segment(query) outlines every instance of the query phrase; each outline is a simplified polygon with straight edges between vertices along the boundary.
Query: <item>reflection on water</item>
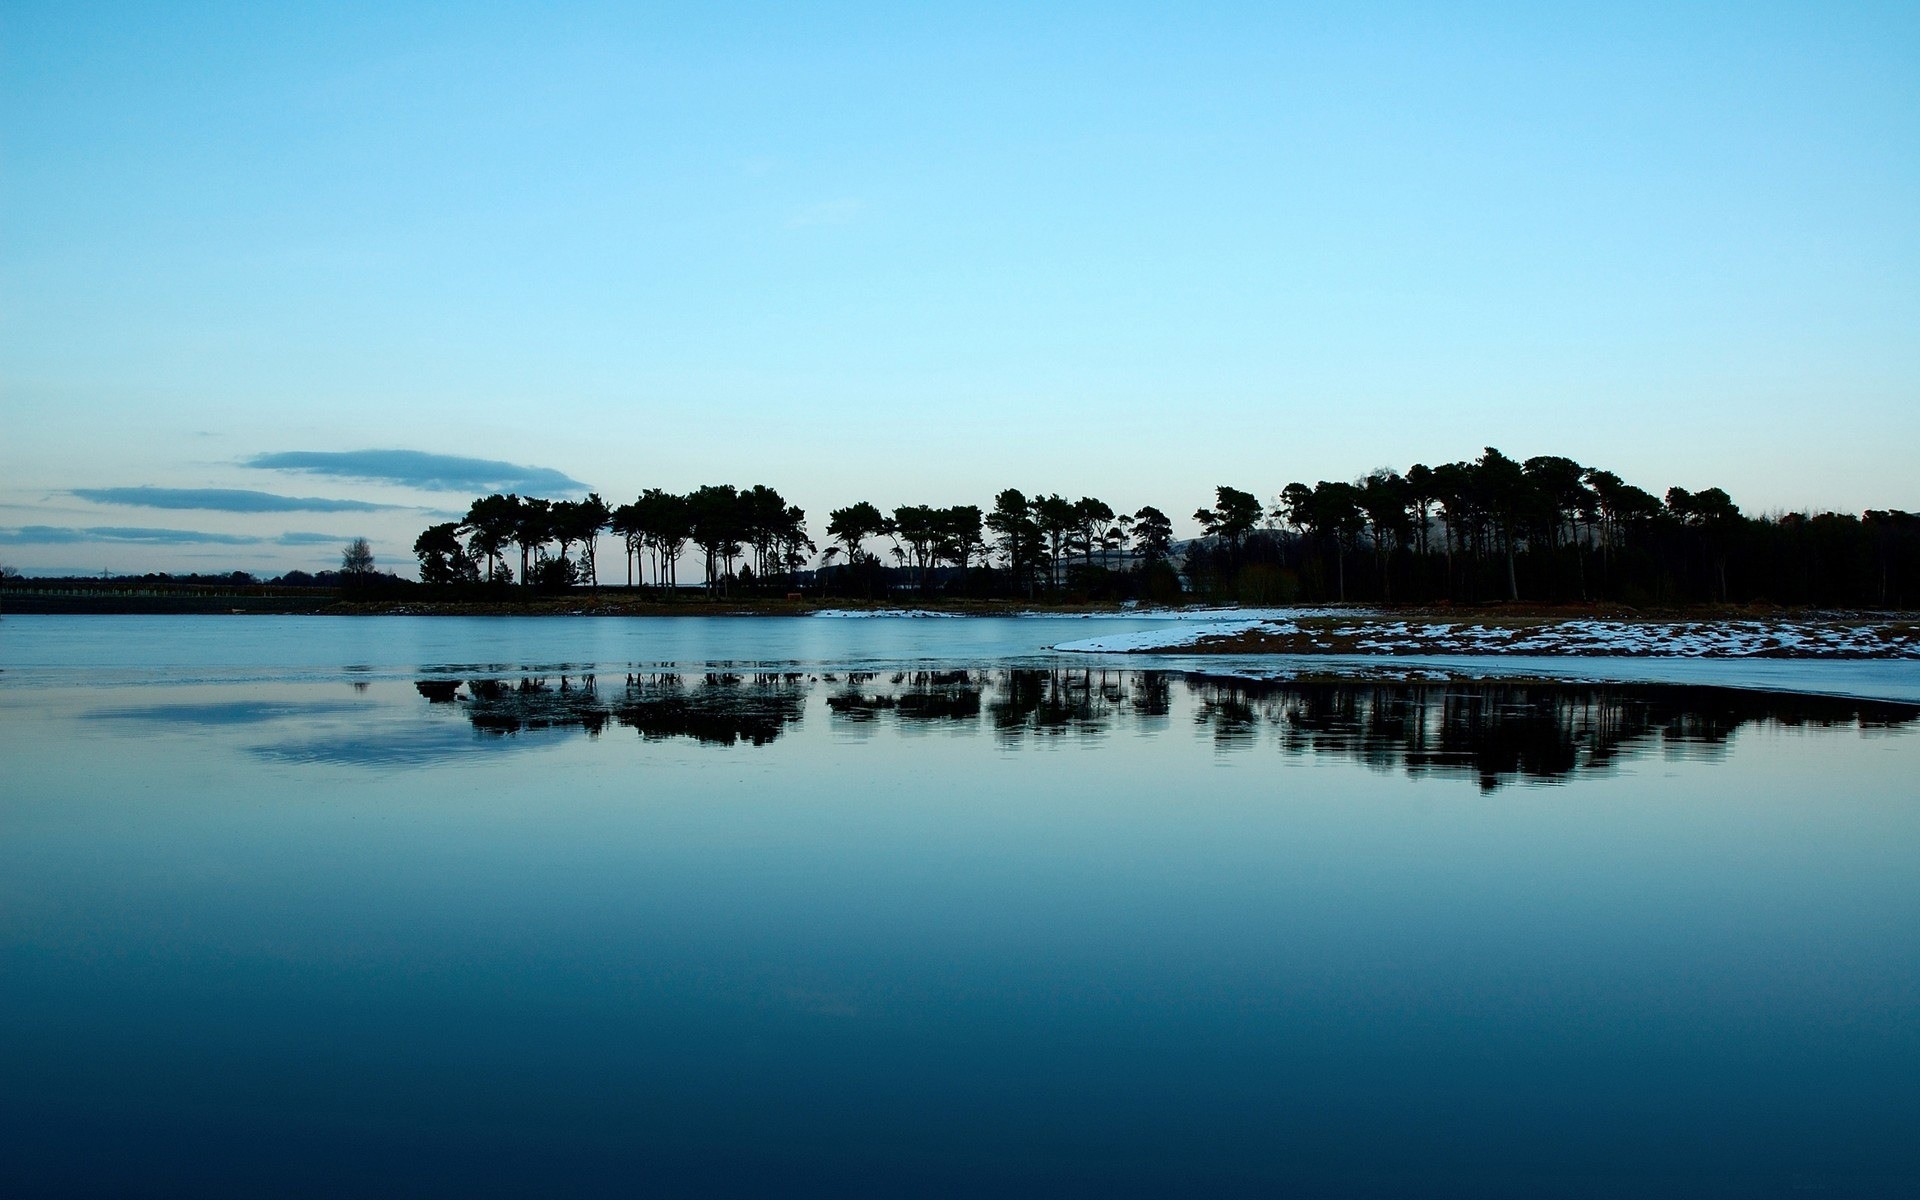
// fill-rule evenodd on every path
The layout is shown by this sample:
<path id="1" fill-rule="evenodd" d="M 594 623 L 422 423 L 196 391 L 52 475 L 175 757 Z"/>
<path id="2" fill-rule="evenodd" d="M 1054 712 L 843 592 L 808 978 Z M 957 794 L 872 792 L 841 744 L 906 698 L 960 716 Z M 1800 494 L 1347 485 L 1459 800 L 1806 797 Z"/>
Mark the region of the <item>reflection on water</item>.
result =
<path id="1" fill-rule="evenodd" d="M 524 655 L 486 643 L 416 660 L 457 665 L 240 682 L 188 678 L 38 688 L 0 680 L 0 1194 L 237 1196 L 316 1195 L 1219 1195 L 1707 1198 L 1920 1196 L 1920 893 L 1913 888 L 1920 707 L 1703 688 L 1394 678 L 1264 682 L 1169 670 L 1037 669 L 1004 661 L 862 667 L 592 665 L 555 647 Z M 1548 804 L 1515 785 L 1560 783 Z"/>
<path id="2" fill-rule="evenodd" d="M 1920 717 L 1915 705 L 1711 688 L 1610 686 L 1561 683 L 1260 682 L 1153 671 L 997 669 L 808 674 L 791 672 L 626 675 L 623 683 L 607 687 L 594 674 L 518 677 L 424 677 L 414 685 L 428 704 L 458 710 L 482 736 L 498 738 L 527 731 L 577 729 L 597 738 L 609 725 L 633 729 L 646 739 L 689 738 L 709 745 L 766 745 L 803 721 L 810 695 L 821 694 L 831 722 L 844 726 L 942 729 L 960 734 L 989 733 L 1005 745 L 1065 736 L 1084 738 L 1155 734 L 1175 726 L 1175 714 L 1225 752 L 1267 744 L 1293 756 L 1336 756 L 1384 770 L 1472 777 L 1488 791 L 1513 780 L 1554 781 L 1651 753 L 1700 758 L 1717 752 L 1742 727 L 1759 724 L 1864 728 L 1905 725 Z"/>
<path id="3" fill-rule="evenodd" d="M 432 703 L 458 702 L 476 731 L 500 737 L 525 730 L 577 728 L 596 738 L 609 723 L 634 730 L 649 741 L 681 736 L 712 745 L 766 744 L 778 737 L 785 726 L 800 721 L 805 699 L 804 676 L 788 673 L 744 674 L 710 673 L 694 678 L 667 673 L 627 675 L 624 686 L 603 692 L 595 675 L 560 676 L 556 682 L 530 676 L 511 681 L 484 678 L 461 681 L 438 679 L 418 681 L 416 688 Z"/>
<path id="4" fill-rule="evenodd" d="M 294 718 L 310 718 L 359 712 L 364 706 L 351 701 L 301 701 L 245 699 L 202 703 L 172 703 L 97 709 L 90 714 L 97 720 L 141 722 L 165 725 L 246 726 Z"/>

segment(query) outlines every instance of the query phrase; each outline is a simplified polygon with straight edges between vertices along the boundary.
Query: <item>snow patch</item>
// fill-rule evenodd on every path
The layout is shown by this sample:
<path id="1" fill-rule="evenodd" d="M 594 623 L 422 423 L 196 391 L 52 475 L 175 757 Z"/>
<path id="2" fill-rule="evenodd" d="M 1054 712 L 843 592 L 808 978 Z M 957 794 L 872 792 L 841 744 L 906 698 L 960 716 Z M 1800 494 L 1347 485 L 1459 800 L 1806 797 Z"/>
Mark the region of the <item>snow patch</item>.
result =
<path id="1" fill-rule="evenodd" d="M 1283 626 L 1254 621 L 1232 621 L 1193 625 L 1187 628 L 1143 630 L 1059 643 L 1051 648 L 1057 651 L 1101 653 L 1152 651 L 1190 647 L 1207 638 L 1237 635 L 1256 627 L 1271 629 L 1277 632 L 1294 632 L 1298 627 L 1290 625 Z"/>
<path id="2" fill-rule="evenodd" d="M 918 609 L 881 609 L 871 610 L 823 609 L 810 614 L 816 618 L 861 619 L 888 618 L 960 618 L 966 614 Z"/>
<path id="3" fill-rule="evenodd" d="M 1581 619 L 1528 627 L 1394 621 L 1341 623 L 1303 630 L 1294 621 L 1244 618 L 1182 627 L 1172 626 L 1113 637 L 1063 643 L 1055 649 L 1091 652 L 1149 652 L 1192 648 L 1209 639 L 1250 633 L 1280 637 L 1302 635 L 1315 650 L 1332 650 L 1343 640 L 1353 652 L 1384 655 L 1481 654 L 1570 656 L 1640 656 L 1686 658 L 1811 657 L 1817 658 L 1920 657 L 1920 642 L 1898 631 L 1874 625 L 1784 621 L 1646 622 Z"/>

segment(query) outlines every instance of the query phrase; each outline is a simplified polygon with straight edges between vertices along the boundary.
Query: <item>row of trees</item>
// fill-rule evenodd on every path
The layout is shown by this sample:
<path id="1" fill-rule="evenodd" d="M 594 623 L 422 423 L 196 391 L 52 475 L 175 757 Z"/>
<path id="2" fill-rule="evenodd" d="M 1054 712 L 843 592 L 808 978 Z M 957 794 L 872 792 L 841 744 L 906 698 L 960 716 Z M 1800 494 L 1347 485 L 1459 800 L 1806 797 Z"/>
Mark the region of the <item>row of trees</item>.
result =
<path id="1" fill-rule="evenodd" d="M 598 587 L 598 538 L 609 532 L 622 538 L 629 587 L 643 582 L 650 567 L 655 585 L 678 586 L 678 562 L 690 543 L 704 555 L 706 585 L 723 590 L 736 578 L 790 576 L 811 561 L 815 548 L 806 532 L 805 511 L 787 503 L 776 490 L 760 484 L 743 491 L 731 485 L 714 485 L 682 495 L 649 488 L 632 502 L 612 508 L 595 492 L 576 502 L 496 494 L 474 500 L 463 520 L 430 526 L 414 542 L 423 583 L 513 582 L 555 589 L 579 583 Z M 517 550 L 520 570 L 514 575 L 507 552 Z M 736 571 L 743 554 L 751 559 Z"/>
<path id="2" fill-rule="evenodd" d="M 770 486 L 709 485 L 683 495 L 652 489 L 615 508 L 594 494 L 573 502 L 495 494 L 475 500 L 463 520 L 432 526 L 414 543 L 424 583 L 598 584 L 597 540 L 611 532 L 625 548 L 627 585 L 679 586 L 678 564 L 690 545 L 699 552 L 705 586 L 713 591 L 810 587 L 846 595 L 881 595 L 897 591 L 991 596 L 1175 596 L 1185 591 L 1210 599 L 1250 601 L 1616 600 L 1655 602 L 1774 600 L 1789 603 L 1907 604 L 1920 598 L 1920 517 L 1900 511 L 1748 518 L 1721 487 L 1650 493 L 1609 472 L 1554 455 L 1515 460 L 1490 447 L 1473 460 L 1375 471 L 1354 481 L 1292 482 L 1264 503 L 1256 493 L 1218 486 L 1213 504 L 1192 513 L 1202 536 L 1177 543 L 1167 514 L 1151 505 L 1123 514 L 1097 498 L 1001 491 L 990 507 L 906 505 L 887 511 L 865 500 L 829 512 L 824 550 L 809 535 L 805 513 Z"/>
<path id="3" fill-rule="evenodd" d="M 1106 502 L 1087 496 L 1073 502 L 1057 494 L 1029 497 L 1017 489 L 1005 489 L 986 512 L 972 505 L 937 508 L 920 505 L 901 506 L 888 515 L 867 501 L 832 511 L 827 530 L 834 543 L 822 558 L 828 568 L 841 563 L 843 576 L 860 580 L 870 595 L 876 579 L 884 580 L 884 561 L 867 546 L 872 539 L 889 538 L 896 568 L 909 570 L 913 586 L 923 593 L 931 589 L 935 575 L 943 566 L 952 570 L 956 591 L 974 591 L 976 565 L 989 566 L 997 553 L 1001 590 L 1033 596 L 1042 589 L 1056 594 L 1070 583 L 1070 568 L 1078 567 L 1082 582 L 1091 574 L 1113 575 L 1123 566 L 1137 573 L 1163 564 L 1172 549 L 1172 524 L 1161 510 L 1147 505 L 1131 515 L 1115 512 Z"/>
<path id="4" fill-rule="evenodd" d="M 1904 604 L 1920 598 L 1920 517 L 1899 511 L 1871 511 L 1858 518 L 1836 514 L 1748 517 L 1718 486 L 1695 491 L 1673 486 L 1661 498 L 1609 472 L 1554 455 L 1517 461 L 1489 447 L 1477 458 L 1431 467 L 1417 463 L 1403 473 L 1383 468 L 1352 482 L 1289 483 L 1267 507 L 1251 493 L 1219 487 L 1214 507 L 1193 514 L 1209 538 L 1186 556 L 1187 573 L 1203 591 L 1252 599 L 1479 600 L 1623 600 L 1661 602 L 1773 600 L 1778 602 Z"/>
<path id="5" fill-rule="evenodd" d="M 993 507 L 905 505 L 887 513 L 867 501 L 831 511 L 826 530 L 831 543 L 821 552 L 807 532 L 806 513 L 768 486 L 707 485 L 684 495 L 648 488 L 632 502 L 612 508 L 596 493 L 574 502 L 497 493 L 474 500 L 463 519 L 430 526 L 413 543 L 423 583 L 513 583 L 537 587 L 598 586 L 597 543 L 608 532 L 621 538 L 627 563 L 627 585 L 679 586 L 678 564 L 690 544 L 704 559 L 704 586 L 719 592 L 753 584 L 793 586 L 802 579 L 872 594 L 893 588 L 904 573 L 920 591 L 930 590 L 941 573 L 957 573 L 963 586 L 999 552 L 1002 572 L 1022 593 L 1057 592 L 1068 583 L 1070 565 L 1113 571 L 1164 562 L 1172 548 L 1172 522 L 1152 506 L 1124 515 L 1094 497 L 1027 496 L 1011 488 L 999 494 Z"/>

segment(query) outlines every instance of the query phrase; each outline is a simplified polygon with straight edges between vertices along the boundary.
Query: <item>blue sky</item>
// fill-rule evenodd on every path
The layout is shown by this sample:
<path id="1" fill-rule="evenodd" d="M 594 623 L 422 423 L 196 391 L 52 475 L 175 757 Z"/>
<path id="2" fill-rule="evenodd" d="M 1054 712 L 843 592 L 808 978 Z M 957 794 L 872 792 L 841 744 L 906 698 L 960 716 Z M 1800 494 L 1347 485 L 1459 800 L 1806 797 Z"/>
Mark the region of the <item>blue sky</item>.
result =
<path id="1" fill-rule="evenodd" d="M 843 503 L 984 502 L 1006 485 L 1189 513 L 1221 482 L 1256 491 L 1478 453 L 1568 454 L 1649 487 L 1724 485 L 1746 509 L 1920 507 L 1920 9 L 1912 5 L 1512 5 L 924 6 L 6 5 L 0 20 L 0 559 L 29 569 L 312 568 L 338 558 L 327 538 L 366 534 L 390 566 L 435 513 L 462 509 L 480 475 L 581 482 L 617 502 L 648 486 L 770 482 L 816 518 Z M 487 469 L 314 469 L 367 449 L 480 461 Z M 249 540 L 128 539 L 127 530 Z"/>

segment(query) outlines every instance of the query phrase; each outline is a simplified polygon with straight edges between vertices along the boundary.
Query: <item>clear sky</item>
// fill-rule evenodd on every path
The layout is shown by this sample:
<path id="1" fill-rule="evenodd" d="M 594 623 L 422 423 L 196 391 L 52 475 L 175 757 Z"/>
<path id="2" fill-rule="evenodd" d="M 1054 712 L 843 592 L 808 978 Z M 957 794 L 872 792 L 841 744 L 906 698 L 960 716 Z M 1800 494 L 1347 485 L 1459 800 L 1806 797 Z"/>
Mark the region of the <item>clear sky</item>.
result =
<path id="1" fill-rule="evenodd" d="M 369 535 L 383 566 L 402 566 L 417 529 L 494 481 L 557 495 L 573 479 L 618 503 L 643 487 L 768 482 L 823 522 L 842 503 L 983 503 L 1006 485 L 1190 513 L 1222 482 L 1270 496 L 1286 484 L 1477 455 L 1564 453 L 1650 488 L 1725 486 L 1747 510 L 1920 506 L 1920 4 L 923 5 L 33 4 L 4 0 L 0 34 L 0 560 L 28 569 L 279 569 L 334 565 L 346 536 Z"/>

